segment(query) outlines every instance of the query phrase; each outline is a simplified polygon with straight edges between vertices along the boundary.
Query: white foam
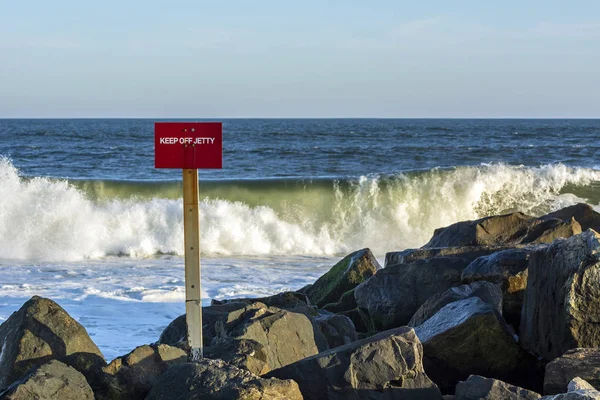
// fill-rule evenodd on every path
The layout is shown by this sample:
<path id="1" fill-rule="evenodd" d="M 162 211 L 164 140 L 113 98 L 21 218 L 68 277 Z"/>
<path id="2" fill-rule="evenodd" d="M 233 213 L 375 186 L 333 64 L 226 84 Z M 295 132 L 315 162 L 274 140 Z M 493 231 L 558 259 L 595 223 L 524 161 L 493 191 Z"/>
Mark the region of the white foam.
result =
<path id="1" fill-rule="evenodd" d="M 399 175 L 383 184 L 378 177 L 362 177 L 348 188 L 333 187 L 332 201 L 324 204 L 323 210 L 302 209 L 301 202 L 276 212 L 273 208 L 217 199 L 205 199 L 200 203 L 203 254 L 222 255 L 325 255 L 342 254 L 364 247 L 370 247 L 377 253 L 418 246 L 427 242 L 435 229 L 458 221 L 515 210 L 536 214 L 547 212 L 584 200 L 572 194 L 559 192 L 568 185 L 585 185 L 600 181 L 600 170 L 573 168 L 562 165 L 549 165 L 535 168 L 500 164 L 490 164 L 477 167 L 461 167 L 450 171 L 434 170 L 417 174 Z M 168 199 L 93 201 L 65 181 L 58 182 L 42 178 L 22 179 L 9 160 L 0 158 L 0 259 L 61 261 L 101 258 L 110 255 L 125 255 L 137 258 L 153 256 L 158 253 L 181 255 L 183 251 L 181 200 Z"/>

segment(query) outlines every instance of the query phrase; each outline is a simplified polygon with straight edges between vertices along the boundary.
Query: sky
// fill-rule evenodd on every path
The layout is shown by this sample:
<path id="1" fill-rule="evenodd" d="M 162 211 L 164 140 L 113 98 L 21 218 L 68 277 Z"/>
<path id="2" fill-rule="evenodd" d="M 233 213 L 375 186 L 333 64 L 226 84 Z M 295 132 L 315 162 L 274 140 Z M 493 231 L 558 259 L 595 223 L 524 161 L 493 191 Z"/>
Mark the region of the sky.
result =
<path id="1" fill-rule="evenodd" d="M 0 118 L 54 118 L 135 117 L 152 118 L 313 117 L 454 118 L 600 118 L 600 1 L 509 0 L 493 1 L 430 0 L 426 1 L 333 1 L 321 0 L 285 1 L 191 1 L 140 1 L 0 0 Z"/>

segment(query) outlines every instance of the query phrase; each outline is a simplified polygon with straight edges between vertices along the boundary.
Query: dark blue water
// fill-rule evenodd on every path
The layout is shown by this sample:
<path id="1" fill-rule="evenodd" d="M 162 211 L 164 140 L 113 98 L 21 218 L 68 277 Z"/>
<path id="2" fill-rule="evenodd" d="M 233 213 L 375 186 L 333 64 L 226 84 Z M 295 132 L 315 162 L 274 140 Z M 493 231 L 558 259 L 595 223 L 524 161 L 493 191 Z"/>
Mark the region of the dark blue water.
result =
<path id="1" fill-rule="evenodd" d="M 407 119 L 223 119 L 224 151 L 223 170 L 201 170 L 202 179 L 229 179 L 303 177 L 353 177 L 371 174 L 392 174 L 398 172 L 494 163 L 533 166 L 560 163 L 570 166 L 592 168 L 600 164 L 600 120 L 571 120 Z M 16 120 L 0 119 L 0 155 L 10 158 L 22 176 L 44 176 L 81 179 L 147 180 L 180 179 L 180 170 L 154 170 L 153 120 L 141 119 L 52 119 Z"/>

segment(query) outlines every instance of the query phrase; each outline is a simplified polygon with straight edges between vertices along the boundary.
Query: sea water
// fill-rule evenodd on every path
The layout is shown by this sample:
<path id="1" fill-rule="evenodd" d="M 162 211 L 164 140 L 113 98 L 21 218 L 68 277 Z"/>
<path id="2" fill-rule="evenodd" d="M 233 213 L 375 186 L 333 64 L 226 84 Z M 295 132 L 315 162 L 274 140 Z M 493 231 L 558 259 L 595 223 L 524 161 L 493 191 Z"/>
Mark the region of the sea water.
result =
<path id="1" fill-rule="evenodd" d="M 600 211 L 600 120 L 378 120 L 360 119 L 284 120 L 223 120 L 223 170 L 200 170 L 200 211 L 203 301 L 246 296 L 262 296 L 299 288 L 314 281 L 347 253 L 369 246 L 381 262 L 386 252 L 421 246 L 429 240 L 434 229 L 462 220 L 518 210 L 537 216 L 584 200 Z M 135 346 L 156 341 L 165 325 L 184 312 L 183 231 L 180 170 L 157 170 L 153 168 L 153 120 L 0 120 L 0 324 L 34 294 L 52 298 L 83 324 L 108 360 L 131 351 Z"/>

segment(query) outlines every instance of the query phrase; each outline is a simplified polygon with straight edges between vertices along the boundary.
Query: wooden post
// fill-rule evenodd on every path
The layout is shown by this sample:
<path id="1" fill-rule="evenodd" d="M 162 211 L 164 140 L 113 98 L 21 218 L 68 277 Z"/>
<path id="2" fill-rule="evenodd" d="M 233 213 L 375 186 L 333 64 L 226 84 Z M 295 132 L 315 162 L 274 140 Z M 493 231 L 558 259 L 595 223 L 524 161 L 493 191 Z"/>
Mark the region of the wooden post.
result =
<path id="1" fill-rule="evenodd" d="M 191 348 L 190 361 L 195 362 L 200 361 L 203 357 L 202 328 L 201 278 L 200 255 L 199 214 L 199 192 L 198 173 L 197 169 L 183 169 L 183 192 L 184 220 L 185 272 L 186 298 L 186 316 L 188 343 Z"/>

